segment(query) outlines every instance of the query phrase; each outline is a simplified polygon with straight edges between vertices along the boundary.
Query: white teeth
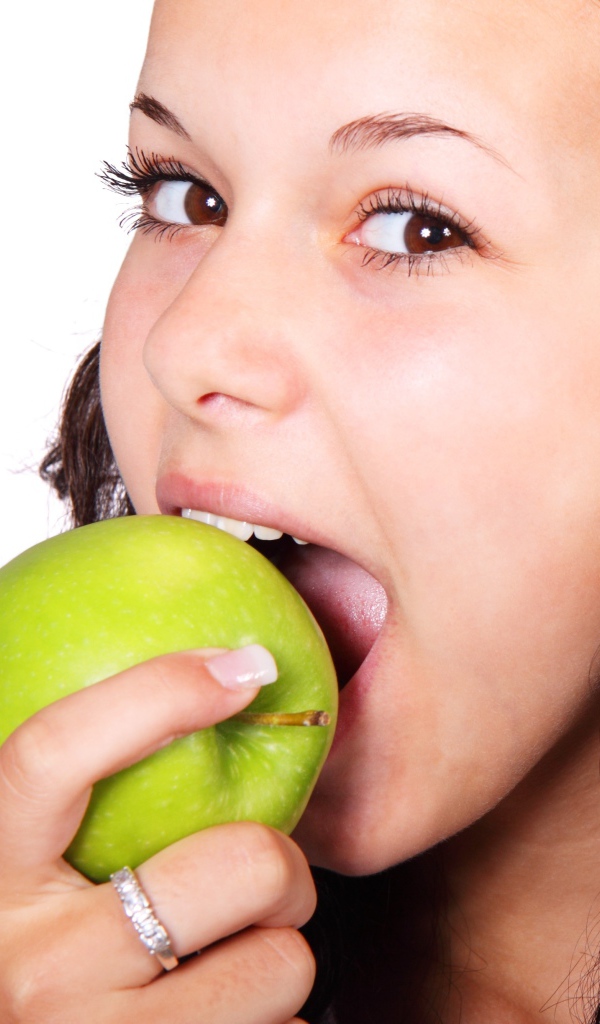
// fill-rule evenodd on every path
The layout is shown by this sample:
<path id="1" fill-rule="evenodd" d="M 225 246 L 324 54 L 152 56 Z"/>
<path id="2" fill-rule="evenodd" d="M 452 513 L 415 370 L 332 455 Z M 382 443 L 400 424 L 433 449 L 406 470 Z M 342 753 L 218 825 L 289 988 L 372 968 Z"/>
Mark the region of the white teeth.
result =
<path id="1" fill-rule="evenodd" d="M 209 513 L 187 508 L 182 509 L 182 517 L 191 519 L 210 525 L 216 525 L 216 521 L 218 517 Z"/>
<path id="2" fill-rule="evenodd" d="M 241 540 L 246 541 L 254 534 L 257 539 L 269 541 L 278 539 L 283 536 L 282 531 L 270 527 L 250 523 L 189 508 L 184 508 L 181 512 L 182 517 L 198 521 L 218 528 L 231 534 Z M 308 542 L 295 538 L 297 544 L 307 544 Z"/>
<path id="3" fill-rule="evenodd" d="M 264 526 L 254 525 L 254 534 L 257 539 L 262 540 L 276 540 L 282 537 L 283 535 L 282 531 Z"/>
<path id="4" fill-rule="evenodd" d="M 231 534 L 241 540 L 248 540 L 252 535 L 254 529 L 253 525 L 244 521 L 238 521 L 230 518 L 192 509 L 187 508 L 182 510 L 182 517 L 205 523 L 207 525 L 211 525 Z"/>
<path id="5" fill-rule="evenodd" d="M 252 536 L 253 530 L 253 525 L 245 521 L 239 521 L 226 517 L 216 517 L 216 521 L 214 525 L 220 529 L 231 534 L 241 540 L 246 541 Z"/>

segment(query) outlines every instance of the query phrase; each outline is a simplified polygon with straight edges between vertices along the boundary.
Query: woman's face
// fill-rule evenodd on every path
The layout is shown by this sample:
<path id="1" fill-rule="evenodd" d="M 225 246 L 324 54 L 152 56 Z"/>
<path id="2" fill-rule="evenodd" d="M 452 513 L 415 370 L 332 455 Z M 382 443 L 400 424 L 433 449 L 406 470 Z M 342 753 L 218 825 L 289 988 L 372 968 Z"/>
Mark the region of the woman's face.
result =
<path id="1" fill-rule="evenodd" d="M 121 472 L 139 514 L 192 508 L 272 527 L 310 542 L 309 547 L 290 544 L 281 564 L 325 624 L 345 676 L 362 664 L 342 691 L 339 735 L 297 836 L 313 861 L 349 873 L 375 870 L 407 857 L 472 822 L 497 803 L 585 710 L 590 698 L 589 672 L 600 637 L 600 216 L 597 45 L 600 11 L 582 2 L 403 0 L 291 0 L 283 5 L 272 0 L 158 0 L 129 141 L 139 169 L 182 181 L 145 182 L 146 214 L 160 229 L 137 232 L 111 297 L 104 334 L 102 382 L 106 421 Z"/>

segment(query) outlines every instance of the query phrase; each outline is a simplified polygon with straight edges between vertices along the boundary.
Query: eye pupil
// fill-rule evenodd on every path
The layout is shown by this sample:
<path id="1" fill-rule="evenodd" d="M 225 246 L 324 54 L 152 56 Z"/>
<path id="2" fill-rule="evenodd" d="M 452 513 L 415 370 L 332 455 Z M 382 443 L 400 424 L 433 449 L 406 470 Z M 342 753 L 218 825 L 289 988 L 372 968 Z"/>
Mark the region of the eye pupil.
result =
<path id="1" fill-rule="evenodd" d="M 439 244 L 445 238 L 451 238 L 451 231 L 449 227 L 445 226 L 441 228 L 433 228 L 425 225 L 419 232 L 421 238 L 430 242 L 433 244 Z"/>
<path id="2" fill-rule="evenodd" d="M 413 214 L 406 226 L 404 239 L 408 252 L 416 254 L 439 251 L 464 245 L 464 239 L 458 230 L 445 222 L 424 214 Z"/>

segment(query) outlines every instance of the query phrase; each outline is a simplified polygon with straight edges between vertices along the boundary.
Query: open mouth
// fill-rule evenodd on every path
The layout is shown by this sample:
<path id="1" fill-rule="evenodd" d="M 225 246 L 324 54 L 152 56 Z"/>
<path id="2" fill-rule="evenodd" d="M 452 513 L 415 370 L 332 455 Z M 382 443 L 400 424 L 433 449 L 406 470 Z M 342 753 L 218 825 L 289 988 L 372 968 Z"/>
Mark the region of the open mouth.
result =
<path id="1" fill-rule="evenodd" d="M 379 582 L 357 563 L 333 550 L 292 537 L 274 528 L 256 525 L 184 507 L 180 512 L 184 517 L 200 521 L 224 530 L 251 544 L 276 566 L 301 595 L 319 623 L 329 646 L 336 669 L 341 690 L 355 674 L 371 650 L 383 625 L 387 611 L 387 600 L 385 591 Z"/>

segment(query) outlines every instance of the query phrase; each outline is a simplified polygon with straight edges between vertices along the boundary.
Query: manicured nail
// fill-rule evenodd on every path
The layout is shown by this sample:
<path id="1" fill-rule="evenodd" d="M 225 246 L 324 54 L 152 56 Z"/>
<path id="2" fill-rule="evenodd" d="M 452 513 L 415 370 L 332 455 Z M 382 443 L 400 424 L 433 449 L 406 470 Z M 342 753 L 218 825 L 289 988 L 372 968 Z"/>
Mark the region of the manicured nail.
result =
<path id="1" fill-rule="evenodd" d="M 257 644 L 254 644 L 213 656 L 204 663 L 211 675 L 225 688 L 235 690 L 256 687 L 274 683 L 279 675 L 274 658 L 267 649 Z"/>

